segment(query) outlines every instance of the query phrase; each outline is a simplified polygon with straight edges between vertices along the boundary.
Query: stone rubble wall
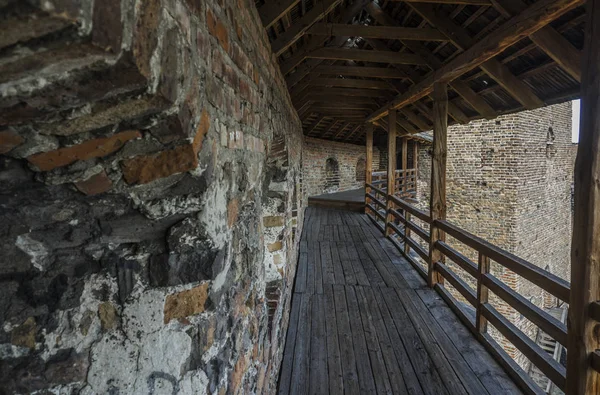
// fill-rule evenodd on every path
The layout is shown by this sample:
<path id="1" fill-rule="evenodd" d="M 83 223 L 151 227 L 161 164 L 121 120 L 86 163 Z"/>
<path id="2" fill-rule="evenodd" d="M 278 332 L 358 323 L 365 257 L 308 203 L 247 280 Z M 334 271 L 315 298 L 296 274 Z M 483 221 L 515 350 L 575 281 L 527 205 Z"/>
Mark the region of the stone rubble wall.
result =
<path id="1" fill-rule="evenodd" d="M 274 393 L 282 354 L 296 260 L 305 198 L 298 190 L 302 148 L 302 130 L 254 4 L 250 1 L 146 0 L 53 0 L 40 2 L 7 0 L 0 3 L 4 36 L 0 41 L 0 376 L 0 393 L 121 394 L 235 394 Z"/>
<path id="2" fill-rule="evenodd" d="M 308 137 L 305 136 L 302 162 L 303 170 L 303 186 L 305 193 L 309 196 L 319 195 L 325 193 L 331 193 L 360 188 L 364 186 L 364 176 L 357 179 L 357 175 L 356 168 L 359 161 L 365 161 L 366 157 L 366 146 L 331 141 Z M 339 185 L 333 187 L 329 187 L 326 182 L 326 161 L 331 158 L 337 161 L 339 169 Z M 379 151 L 374 147 L 373 164 L 373 168 L 378 169 L 374 164 L 379 162 Z"/>

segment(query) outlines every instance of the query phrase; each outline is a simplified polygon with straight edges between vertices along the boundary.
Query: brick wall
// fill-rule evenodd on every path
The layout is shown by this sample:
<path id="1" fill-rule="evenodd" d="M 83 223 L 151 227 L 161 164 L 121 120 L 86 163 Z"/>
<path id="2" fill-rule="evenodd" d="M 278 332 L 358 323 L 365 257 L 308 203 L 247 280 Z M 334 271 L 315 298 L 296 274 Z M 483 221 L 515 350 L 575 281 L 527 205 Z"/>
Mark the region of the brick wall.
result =
<path id="1" fill-rule="evenodd" d="M 571 208 L 571 188 L 573 177 L 573 151 L 571 141 L 571 106 L 569 102 L 538 109 L 499 117 L 493 120 L 478 120 L 465 125 L 451 126 L 448 131 L 447 188 L 448 220 L 468 231 L 568 280 L 570 269 Z M 541 290 L 497 264 L 492 263 L 492 272 L 513 288 L 539 306 L 544 305 L 544 296 Z M 428 209 L 431 166 L 430 146 L 422 146 L 419 152 L 419 200 L 421 207 Z M 503 314 L 533 336 L 533 327 L 510 307 L 495 298 L 491 301 Z M 475 253 L 451 238 L 449 243 L 477 262 Z M 515 357 L 519 356 L 512 346 L 503 340 L 504 347 Z M 469 277 L 465 276 L 469 283 L 473 284 Z"/>
<path id="2" fill-rule="evenodd" d="M 80 393 L 124 394 L 271 393 L 275 391 L 297 254 L 297 238 L 305 202 L 298 190 L 303 133 L 253 1 L 200 1 L 190 0 L 56 0 L 36 2 L 2 1 L 3 29 L 13 41 L 0 48 L 0 210 L 0 385 L 2 393 Z M 20 28 L 23 19 L 29 20 L 28 30 Z"/>
<path id="3" fill-rule="evenodd" d="M 306 194 L 310 196 L 359 188 L 364 186 L 364 177 L 361 170 L 357 175 L 357 164 L 361 168 L 362 164 L 366 158 L 366 147 L 357 145 L 330 141 L 308 137 L 305 137 L 302 159 L 303 173 L 303 184 Z M 338 171 L 338 181 L 337 185 L 328 184 L 328 161 L 337 163 Z M 375 165 L 380 159 L 379 150 L 374 147 L 373 164 L 374 169 L 376 169 Z"/>

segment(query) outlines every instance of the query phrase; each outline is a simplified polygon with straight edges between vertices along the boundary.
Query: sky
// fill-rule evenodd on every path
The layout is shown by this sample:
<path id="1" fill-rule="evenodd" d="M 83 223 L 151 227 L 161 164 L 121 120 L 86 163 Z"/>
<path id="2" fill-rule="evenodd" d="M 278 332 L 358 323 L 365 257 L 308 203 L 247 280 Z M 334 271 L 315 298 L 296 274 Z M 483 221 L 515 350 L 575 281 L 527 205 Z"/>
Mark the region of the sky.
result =
<path id="1" fill-rule="evenodd" d="M 579 133 L 580 111 L 580 99 L 572 101 L 572 111 L 573 109 L 572 118 L 572 141 L 573 143 L 577 143 L 579 139 Z"/>

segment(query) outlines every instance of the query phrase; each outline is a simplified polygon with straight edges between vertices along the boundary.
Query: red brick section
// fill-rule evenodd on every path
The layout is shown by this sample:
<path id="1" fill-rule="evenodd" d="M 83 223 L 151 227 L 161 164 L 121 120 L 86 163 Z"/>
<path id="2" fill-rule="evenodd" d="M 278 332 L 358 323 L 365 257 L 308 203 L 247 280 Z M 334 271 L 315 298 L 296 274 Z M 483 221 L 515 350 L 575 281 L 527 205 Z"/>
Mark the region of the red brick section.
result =
<path id="1" fill-rule="evenodd" d="M 17 146 L 21 144 L 24 140 L 23 138 L 14 132 L 10 131 L 0 131 L 0 154 L 4 154 L 10 151 Z"/>
<path id="2" fill-rule="evenodd" d="M 32 155 L 27 158 L 30 163 L 42 171 L 47 171 L 68 165 L 78 160 L 85 160 L 105 156 L 115 152 L 121 148 L 128 141 L 142 136 L 138 130 L 131 130 L 118 133 L 109 137 L 90 140 L 80 144 L 51 151 Z"/>
<path id="3" fill-rule="evenodd" d="M 161 178 L 195 169 L 198 165 L 198 161 L 197 156 L 202 146 L 204 137 L 208 131 L 210 124 L 208 113 L 204 109 L 196 134 L 192 143 L 183 145 L 152 155 L 142 155 L 122 162 L 121 167 L 126 182 L 130 184 L 145 184 Z"/>
<path id="4" fill-rule="evenodd" d="M 102 193 L 108 191 L 112 187 L 112 183 L 104 171 L 103 171 L 85 180 L 75 183 L 76 188 L 81 192 L 87 195 L 94 195 Z"/>
<path id="5" fill-rule="evenodd" d="M 206 16 L 207 26 L 210 34 L 216 37 L 220 44 L 226 52 L 229 52 L 230 48 L 228 32 L 226 27 L 221 21 L 217 19 L 213 12 L 209 9 L 207 9 Z"/>

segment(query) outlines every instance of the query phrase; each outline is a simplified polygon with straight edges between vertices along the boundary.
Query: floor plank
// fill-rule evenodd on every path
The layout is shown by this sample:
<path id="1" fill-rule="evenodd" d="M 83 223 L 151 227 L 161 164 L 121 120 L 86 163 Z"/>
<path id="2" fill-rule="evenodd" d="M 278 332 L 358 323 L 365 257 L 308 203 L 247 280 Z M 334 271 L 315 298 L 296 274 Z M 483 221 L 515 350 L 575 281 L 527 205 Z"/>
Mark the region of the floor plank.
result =
<path id="1" fill-rule="evenodd" d="M 421 277 L 394 246 L 364 214 L 311 207 L 305 211 L 287 335 L 280 371 L 278 394 L 285 394 L 478 394 L 518 394 L 522 393 L 434 290 L 429 289 Z"/>

